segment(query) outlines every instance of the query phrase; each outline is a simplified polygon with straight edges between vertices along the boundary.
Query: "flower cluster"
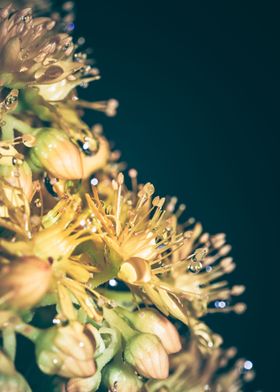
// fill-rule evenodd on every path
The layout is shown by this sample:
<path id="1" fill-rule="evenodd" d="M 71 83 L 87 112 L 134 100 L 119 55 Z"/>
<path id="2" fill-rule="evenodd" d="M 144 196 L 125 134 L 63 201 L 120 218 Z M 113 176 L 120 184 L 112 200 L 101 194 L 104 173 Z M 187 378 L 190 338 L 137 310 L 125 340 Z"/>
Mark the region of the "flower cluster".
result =
<path id="1" fill-rule="evenodd" d="M 49 389 L 55 391 L 82 392 L 101 391 L 121 392 L 190 391 L 240 391 L 244 382 L 252 378 L 251 361 L 238 360 L 231 370 L 226 366 L 236 351 L 221 349 L 222 338 L 207 326 L 202 317 L 208 314 L 233 311 L 240 314 L 246 309 L 243 303 L 234 303 L 233 298 L 242 294 L 245 288 L 240 285 L 231 286 L 223 277 L 232 272 L 235 266 L 224 234 L 208 235 L 193 218 L 183 221 L 184 205 L 176 206 L 177 199 L 156 197 L 152 183 L 138 184 L 136 169 L 128 170 L 131 185 L 127 186 L 117 150 L 113 152 L 99 124 L 88 126 L 81 117 L 86 109 L 100 110 L 109 116 L 114 116 L 118 104 L 116 100 L 88 102 L 77 97 L 77 87 L 98 79 L 98 72 L 68 34 L 73 15 L 71 2 L 64 3 L 64 20 L 54 13 L 47 17 L 40 16 L 49 6 L 49 2 L 36 2 L 35 17 L 30 7 L 34 2 L 26 0 L 27 6 L 15 9 L 16 3 L 7 5 L 0 9 L 0 230 L 0 390 L 31 391 L 39 376 L 28 369 L 21 375 L 15 368 L 15 353 L 26 349 L 16 338 L 16 334 L 21 334 L 35 345 L 34 356 L 28 361 L 49 379 Z"/>

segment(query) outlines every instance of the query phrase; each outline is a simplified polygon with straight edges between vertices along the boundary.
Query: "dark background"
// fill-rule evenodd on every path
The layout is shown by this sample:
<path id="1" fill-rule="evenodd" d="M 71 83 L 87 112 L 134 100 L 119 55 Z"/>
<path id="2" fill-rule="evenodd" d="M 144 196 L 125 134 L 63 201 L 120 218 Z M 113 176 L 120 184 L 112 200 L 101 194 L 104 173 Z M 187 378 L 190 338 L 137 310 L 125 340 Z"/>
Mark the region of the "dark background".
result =
<path id="1" fill-rule="evenodd" d="M 255 381 L 246 387 L 245 391 L 277 391 L 277 365 L 275 358 L 279 328 L 276 320 L 278 309 L 273 302 L 277 294 L 277 270 L 279 255 L 278 248 L 276 206 L 278 170 L 277 164 L 278 146 L 276 138 L 279 127 L 276 112 L 278 108 L 279 63 L 278 59 L 279 45 L 278 11 L 272 2 L 240 1 L 191 1 L 187 0 L 159 1 L 84 1 L 76 1 L 77 21 L 76 36 L 86 36 L 88 46 L 94 49 L 93 55 L 102 73 L 102 80 L 92 85 L 82 94 L 96 100 L 114 97 L 120 101 L 119 115 L 113 119 L 102 119 L 107 137 L 123 152 L 122 157 L 130 166 L 138 169 L 141 181 L 153 181 L 160 195 L 176 195 L 187 204 L 189 213 L 203 222 L 207 232 L 227 232 L 238 268 L 230 278 L 232 282 L 245 283 L 248 288 L 243 298 L 248 303 L 248 312 L 241 317 L 233 314 L 211 316 L 211 322 L 215 329 L 223 334 L 226 346 L 235 345 L 239 348 L 239 355 L 251 360 L 257 373 Z M 100 116 L 91 114 L 90 121 L 101 120 Z"/>

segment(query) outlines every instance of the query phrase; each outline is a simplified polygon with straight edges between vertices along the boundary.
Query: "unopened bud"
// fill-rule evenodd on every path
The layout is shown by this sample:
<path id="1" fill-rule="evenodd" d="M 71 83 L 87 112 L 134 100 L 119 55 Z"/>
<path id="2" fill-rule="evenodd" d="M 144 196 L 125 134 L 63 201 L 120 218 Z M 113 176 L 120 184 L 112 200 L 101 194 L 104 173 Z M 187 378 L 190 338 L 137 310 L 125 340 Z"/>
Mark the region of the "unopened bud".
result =
<path id="1" fill-rule="evenodd" d="M 180 341 L 180 337 L 174 325 L 165 317 L 156 310 L 152 309 L 143 309 L 135 313 L 131 313 L 127 312 L 125 315 L 133 324 L 135 328 L 142 332 L 151 333 L 157 336 L 161 342 L 161 343 L 168 354 L 172 354 L 177 352 L 181 350 L 182 346 Z"/>
<path id="2" fill-rule="evenodd" d="M 77 146 L 73 143 L 71 141 L 65 133 L 53 128 L 43 128 L 36 136 L 36 145 L 32 148 L 30 156 L 33 165 L 35 169 L 39 169 L 43 167 L 52 175 L 57 178 L 68 180 L 73 179 L 81 179 L 83 176 L 83 172 L 81 156 L 80 152 Z"/>
<path id="3" fill-rule="evenodd" d="M 135 335 L 127 342 L 124 353 L 124 357 L 126 361 L 134 367 L 139 374 L 147 378 L 160 379 L 167 379 L 169 372 L 169 361 L 168 356 L 165 350 L 159 340 L 155 335 L 148 333 L 140 333 Z"/>
<path id="4" fill-rule="evenodd" d="M 143 384 L 139 377 L 135 373 L 133 369 L 128 364 L 124 363 L 113 362 L 112 364 L 107 365 L 104 371 L 102 379 L 105 386 L 109 391 L 128 392 L 139 392 L 141 389 Z"/>
<path id="5" fill-rule="evenodd" d="M 20 257 L 6 265 L 2 266 L 0 270 L 0 297 L 2 297 L 4 303 L 12 307 L 20 309 L 32 307 L 39 302 L 47 291 L 49 287 L 51 279 L 51 267 L 48 262 L 33 256 L 27 256 L 23 257 Z"/>
<path id="6" fill-rule="evenodd" d="M 46 374 L 56 374 L 66 378 L 79 377 L 88 377 L 92 375 L 96 372 L 96 366 L 93 358 L 94 354 L 95 346 L 94 342 L 85 334 L 83 325 L 77 322 L 73 322 L 66 327 L 54 327 L 42 332 L 36 342 L 36 357 L 39 368 Z"/>

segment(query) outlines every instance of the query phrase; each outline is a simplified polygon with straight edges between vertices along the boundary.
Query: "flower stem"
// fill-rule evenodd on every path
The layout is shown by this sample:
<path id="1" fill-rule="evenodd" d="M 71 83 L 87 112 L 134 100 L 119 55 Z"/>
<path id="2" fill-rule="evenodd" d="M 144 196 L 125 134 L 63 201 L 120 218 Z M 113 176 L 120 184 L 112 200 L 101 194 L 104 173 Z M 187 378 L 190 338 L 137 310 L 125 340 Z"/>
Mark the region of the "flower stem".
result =
<path id="1" fill-rule="evenodd" d="M 6 327 L 8 328 L 3 329 L 2 333 L 3 341 L 3 346 L 4 350 L 11 360 L 14 362 L 16 353 L 16 337 L 14 329 L 11 327 Z"/>
<path id="2" fill-rule="evenodd" d="M 19 132 L 23 134 L 34 134 L 37 130 L 37 129 L 32 127 L 28 124 L 11 115 L 7 115 L 5 116 L 5 120 L 6 124 L 5 127 L 9 127 L 13 129 L 14 130 L 15 129 Z"/>
<path id="3" fill-rule="evenodd" d="M 108 322 L 111 327 L 114 327 L 118 329 L 122 335 L 125 340 L 129 340 L 136 333 L 122 318 L 117 315 L 115 311 L 107 308 L 104 308 L 103 315 L 106 321 Z"/>
<path id="4" fill-rule="evenodd" d="M 21 322 L 22 323 L 18 323 L 15 327 L 15 331 L 19 333 L 27 338 L 33 342 L 35 342 L 41 332 L 39 329 L 32 326 L 28 324 Z"/>

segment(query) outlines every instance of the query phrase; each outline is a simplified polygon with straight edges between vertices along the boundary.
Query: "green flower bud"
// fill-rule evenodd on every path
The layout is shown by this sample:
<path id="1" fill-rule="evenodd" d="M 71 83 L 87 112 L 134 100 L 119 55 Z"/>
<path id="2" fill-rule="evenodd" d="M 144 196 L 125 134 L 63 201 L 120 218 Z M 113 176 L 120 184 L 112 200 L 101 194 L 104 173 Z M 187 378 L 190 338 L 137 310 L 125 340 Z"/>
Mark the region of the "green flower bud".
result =
<path id="1" fill-rule="evenodd" d="M 36 357 L 39 368 L 46 374 L 56 374 L 66 378 L 77 377 L 88 377 L 93 375 L 97 371 L 93 357 L 95 348 L 95 342 L 90 339 L 84 332 L 84 326 L 77 322 L 73 322 L 66 327 L 54 327 L 42 332 L 38 339 L 36 341 Z"/>
<path id="2" fill-rule="evenodd" d="M 42 128 L 36 136 L 36 144 L 31 151 L 30 156 L 34 169 L 39 169 L 44 168 L 56 178 L 67 180 L 81 179 L 83 176 L 83 170 L 80 152 L 78 148 L 68 137 L 64 132 L 53 128 Z"/>
<path id="3" fill-rule="evenodd" d="M 135 373 L 133 369 L 127 364 L 123 362 L 114 361 L 112 364 L 107 365 L 104 370 L 102 379 L 105 386 L 109 391 L 128 392 L 126 391 L 133 392 L 138 392 L 142 389 L 143 384 L 139 377 Z"/>
<path id="4" fill-rule="evenodd" d="M 181 350 L 182 346 L 180 341 L 180 337 L 174 325 L 165 317 L 161 313 L 154 309 L 143 309 L 139 311 L 134 313 L 124 312 L 125 317 L 127 317 L 136 329 L 142 332 L 151 333 L 157 336 L 168 354 L 172 354 L 177 352 Z"/>
<path id="5" fill-rule="evenodd" d="M 147 378 L 160 379 L 164 379 L 168 377 L 169 371 L 169 363 L 168 356 L 165 350 L 159 340 L 155 335 L 149 333 L 145 333 L 141 334 L 139 333 L 130 338 L 127 343 L 125 348 L 124 355 L 125 360 L 135 368 L 139 374 Z"/>

